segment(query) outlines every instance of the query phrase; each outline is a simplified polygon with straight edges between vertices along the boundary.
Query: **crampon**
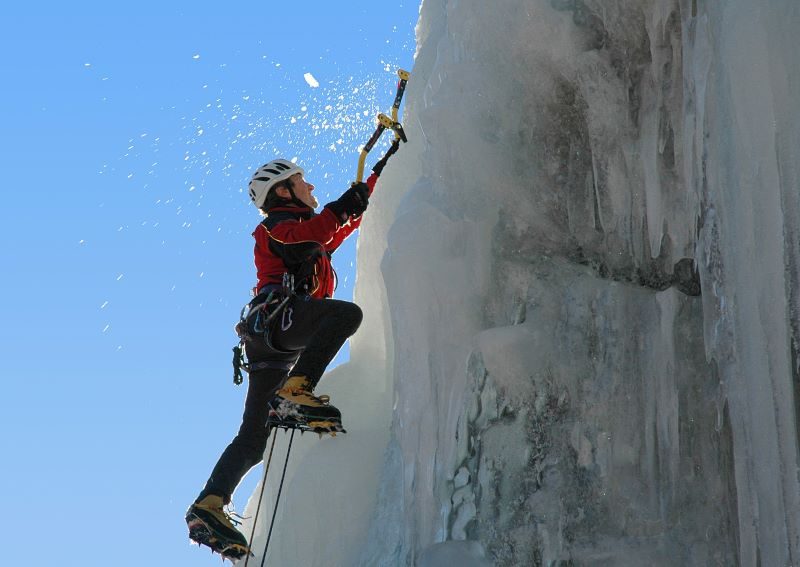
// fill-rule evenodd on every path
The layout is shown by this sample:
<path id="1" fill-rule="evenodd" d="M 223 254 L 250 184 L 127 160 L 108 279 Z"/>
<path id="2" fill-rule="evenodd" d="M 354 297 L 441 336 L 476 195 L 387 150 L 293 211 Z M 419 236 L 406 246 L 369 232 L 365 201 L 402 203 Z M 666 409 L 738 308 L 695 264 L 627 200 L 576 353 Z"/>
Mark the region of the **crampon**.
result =
<path id="1" fill-rule="evenodd" d="M 334 406 L 330 404 L 330 397 L 326 395 L 314 395 L 312 382 L 305 375 L 295 375 L 289 377 L 286 382 L 269 404 L 268 425 L 286 429 L 296 429 L 302 432 L 313 431 L 321 435 L 326 433 L 332 435 L 345 432 L 341 424 L 341 412 Z"/>
<path id="2" fill-rule="evenodd" d="M 312 432 L 322 435 L 327 434 L 334 437 L 339 433 L 347 433 L 340 421 L 332 418 L 317 419 L 313 418 L 307 419 L 300 415 L 294 414 L 282 414 L 274 408 L 270 408 L 267 424 L 271 427 L 280 428 L 287 430 L 298 430 L 302 433 L 307 432 Z"/>
<path id="3" fill-rule="evenodd" d="M 219 553 L 223 559 L 227 559 L 233 562 L 246 556 L 249 552 L 249 548 L 238 543 L 230 541 L 225 538 L 218 535 L 201 519 L 195 516 L 186 519 L 189 530 L 189 536 L 192 541 L 199 545 L 204 545 L 210 548 L 213 553 Z"/>

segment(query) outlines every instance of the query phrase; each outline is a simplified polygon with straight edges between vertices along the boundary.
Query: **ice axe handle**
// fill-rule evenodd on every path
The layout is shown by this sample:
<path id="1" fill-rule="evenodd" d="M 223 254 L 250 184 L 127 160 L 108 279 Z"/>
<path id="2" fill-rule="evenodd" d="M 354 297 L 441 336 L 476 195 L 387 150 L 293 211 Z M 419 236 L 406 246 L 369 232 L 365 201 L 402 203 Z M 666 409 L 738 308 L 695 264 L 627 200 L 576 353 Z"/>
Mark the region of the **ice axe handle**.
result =
<path id="1" fill-rule="evenodd" d="M 358 164 L 357 175 L 356 182 L 361 183 L 363 179 L 364 168 L 367 155 L 371 150 L 386 128 L 386 126 L 381 120 L 370 138 L 360 153 Z"/>

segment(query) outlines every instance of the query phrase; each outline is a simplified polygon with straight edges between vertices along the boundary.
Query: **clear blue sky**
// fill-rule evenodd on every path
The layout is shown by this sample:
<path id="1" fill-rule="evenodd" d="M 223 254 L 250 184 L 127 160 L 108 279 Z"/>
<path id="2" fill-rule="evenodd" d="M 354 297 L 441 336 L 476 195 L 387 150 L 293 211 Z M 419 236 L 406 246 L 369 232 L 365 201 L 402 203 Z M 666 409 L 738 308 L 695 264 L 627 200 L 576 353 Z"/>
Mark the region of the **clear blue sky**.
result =
<path id="1" fill-rule="evenodd" d="M 238 426 L 245 388 L 232 385 L 231 349 L 236 340 L 232 328 L 254 282 L 251 230 L 260 221 L 244 190 L 252 169 L 275 157 L 299 158 L 322 203 L 339 195 L 355 176 L 358 145 L 370 135 L 377 110 L 387 111 L 393 99 L 397 66 L 411 69 L 419 2 L 407 0 L 392 5 L 360 0 L 344 3 L 314 1 L 301 4 L 240 2 L 224 9 L 220 3 L 11 3 L 0 21 L 0 127 L 3 204 L 0 208 L 1 256 L 0 417 L 3 565 L 67 566 L 219 565 L 219 558 L 188 544 L 183 514 Z M 341 283 L 337 297 L 352 298 L 354 239 L 336 257 Z M 235 498 L 241 510 L 257 473 Z M 307 72 L 320 84 L 314 89 L 304 77 Z"/>

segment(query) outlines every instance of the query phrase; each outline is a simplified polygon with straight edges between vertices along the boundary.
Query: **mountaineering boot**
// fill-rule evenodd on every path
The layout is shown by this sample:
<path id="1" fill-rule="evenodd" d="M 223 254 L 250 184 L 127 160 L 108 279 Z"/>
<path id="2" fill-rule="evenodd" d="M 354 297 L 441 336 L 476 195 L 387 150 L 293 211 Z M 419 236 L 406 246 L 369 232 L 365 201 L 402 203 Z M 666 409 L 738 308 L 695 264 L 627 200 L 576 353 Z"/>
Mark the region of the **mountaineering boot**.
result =
<path id="1" fill-rule="evenodd" d="M 249 549 L 245 536 L 237 530 L 233 519 L 223 510 L 224 502 L 222 496 L 208 495 L 192 504 L 186 514 L 186 520 L 189 530 L 189 538 L 199 544 L 206 545 L 226 558 L 233 560 L 238 559 L 246 555 Z"/>
<path id="2" fill-rule="evenodd" d="M 315 396 L 312 392 L 313 388 L 309 379 L 302 375 L 289 376 L 283 387 L 277 392 L 275 397 L 270 404 L 270 421 L 279 426 L 298 427 L 304 430 L 311 430 L 320 433 L 329 433 L 344 432 L 341 423 L 341 414 L 339 410 L 330 404 L 328 396 Z"/>

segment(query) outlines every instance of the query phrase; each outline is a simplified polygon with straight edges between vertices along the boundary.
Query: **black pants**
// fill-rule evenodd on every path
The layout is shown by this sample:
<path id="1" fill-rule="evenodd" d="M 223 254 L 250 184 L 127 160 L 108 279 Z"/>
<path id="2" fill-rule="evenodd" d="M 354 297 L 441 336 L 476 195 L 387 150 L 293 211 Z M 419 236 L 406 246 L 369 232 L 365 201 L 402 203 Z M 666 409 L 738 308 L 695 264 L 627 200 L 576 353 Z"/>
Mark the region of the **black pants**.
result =
<path id="1" fill-rule="evenodd" d="M 266 424 L 268 413 L 268 404 L 289 375 L 306 375 L 314 386 L 318 383 L 326 368 L 347 339 L 359 328 L 363 315 L 361 309 L 353 303 L 329 299 L 322 300 L 299 295 L 293 299 L 278 316 L 273 326 L 271 339 L 274 346 L 284 351 L 297 351 L 300 355 L 291 371 L 279 368 L 267 368 L 250 372 L 242 422 L 237 435 L 223 452 L 198 499 L 210 494 L 221 496 L 228 503 L 236 487 L 251 468 L 261 462 L 270 431 Z M 247 341 L 245 348 L 249 363 L 269 362 L 273 359 L 286 360 L 286 354 L 280 355 L 265 345 L 262 338 Z"/>

